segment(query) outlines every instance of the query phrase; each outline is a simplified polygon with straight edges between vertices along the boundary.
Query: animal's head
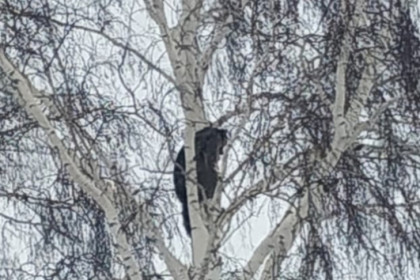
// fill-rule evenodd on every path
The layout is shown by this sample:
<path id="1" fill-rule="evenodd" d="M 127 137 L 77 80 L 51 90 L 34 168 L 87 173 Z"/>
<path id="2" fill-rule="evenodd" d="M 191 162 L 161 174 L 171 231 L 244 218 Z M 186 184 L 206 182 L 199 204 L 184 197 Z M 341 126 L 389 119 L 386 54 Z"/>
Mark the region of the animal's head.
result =
<path id="1" fill-rule="evenodd" d="M 209 127 L 208 127 L 201 130 L 196 133 L 196 145 L 200 150 L 210 154 L 223 154 L 223 147 L 227 144 L 228 134 L 227 130 Z"/>

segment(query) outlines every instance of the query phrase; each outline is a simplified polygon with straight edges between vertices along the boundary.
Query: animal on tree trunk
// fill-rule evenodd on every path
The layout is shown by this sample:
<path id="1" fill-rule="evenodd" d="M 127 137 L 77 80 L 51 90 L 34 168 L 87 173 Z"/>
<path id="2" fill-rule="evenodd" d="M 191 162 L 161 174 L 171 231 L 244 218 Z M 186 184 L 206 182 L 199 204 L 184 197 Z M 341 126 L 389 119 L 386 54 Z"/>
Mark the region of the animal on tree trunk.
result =
<path id="1" fill-rule="evenodd" d="M 223 153 L 223 149 L 227 142 L 227 130 L 214 128 L 210 127 L 206 127 L 195 134 L 195 155 L 194 159 L 196 163 L 197 181 L 199 185 L 198 192 L 199 204 L 205 199 L 211 199 L 213 198 L 218 179 L 217 166 L 220 157 Z M 173 175 L 176 195 L 182 204 L 182 213 L 184 221 L 184 225 L 187 233 L 191 237 L 191 226 L 189 217 L 187 196 L 185 170 L 186 166 L 185 161 L 185 155 L 184 146 L 180 150 L 176 159 Z"/>

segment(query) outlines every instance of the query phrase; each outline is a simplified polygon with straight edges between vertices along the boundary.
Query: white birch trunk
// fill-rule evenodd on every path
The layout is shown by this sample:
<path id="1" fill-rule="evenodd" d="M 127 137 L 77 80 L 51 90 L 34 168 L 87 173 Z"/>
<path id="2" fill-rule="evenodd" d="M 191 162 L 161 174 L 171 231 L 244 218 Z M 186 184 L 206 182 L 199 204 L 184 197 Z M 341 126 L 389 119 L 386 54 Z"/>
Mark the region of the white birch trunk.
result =
<path id="1" fill-rule="evenodd" d="M 81 161 L 74 158 L 59 137 L 41 108 L 42 102 L 35 96 L 42 96 L 30 82 L 7 58 L 2 49 L 0 49 L 0 68 L 10 79 L 4 83 L 12 82 L 5 88 L 13 94 L 20 104 L 34 120 L 36 120 L 47 136 L 52 147 L 56 149 L 64 166 L 65 166 L 71 177 L 91 198 L 93 198 L 105 213 L 106 220 L 111 231 L 111 235 L 114 240 L 113 244 L 124 265 L 127 276 L 131 279 L 142 279 L 141 269 L 134 255 L 134 251 L 125 234 L 121 229 L 122 227 L 118 217 L 118 211 L 112 198 L 113 182 L 95 181 L 84 175 L 77 163 Z M 148 228 L 147 225 L 153 224 L 151 218 L 143 211 L 143 220 L 146 220 L 146 226 L 150 238 L 157 239 L 156 245 L 160 251 L 167 266 L 174 278 L 178 280 L 187 279 L 186 272 L 186 268 L 173 256 L 165 245 L 162 236 L 156 228 L 152 229 Z M 51 111 L 55 108 L 49 108 Z"/>

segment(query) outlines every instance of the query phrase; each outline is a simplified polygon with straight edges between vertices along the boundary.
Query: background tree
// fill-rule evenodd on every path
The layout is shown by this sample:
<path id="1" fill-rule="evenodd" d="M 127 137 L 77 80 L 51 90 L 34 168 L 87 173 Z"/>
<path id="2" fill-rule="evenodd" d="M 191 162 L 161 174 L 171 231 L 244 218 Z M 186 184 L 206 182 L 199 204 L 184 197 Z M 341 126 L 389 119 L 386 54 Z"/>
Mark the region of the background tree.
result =
<path id="1" fill-rule="evenodd" d="M 131 1 L 93 0 L 88 1 L 4 0 L 0 2 L 1 21 L 0 62 L 0 222 L 1 233 L 0 278 L 11 279 L 368 279 L 417 279 L 419 274 L 420 231 L 419 224 L 419 87 L 417 82 L 419 70 L 418 6 L 409 0 L 265 1 L 208 1 L 186 0 L 166 2 L 158 0 Z M 209 125 L 220 126 L 230 131 L 231 135 L 220 168 L 221 179 L 214 199 L 204 207 L 198 206 L 193 144 L 195 132 Z M 173 191 L 172 172 L 177 152 L 185 142 L 189 209 L 192 228 L 191 245 L 182 227 L 180 207 Z"/>

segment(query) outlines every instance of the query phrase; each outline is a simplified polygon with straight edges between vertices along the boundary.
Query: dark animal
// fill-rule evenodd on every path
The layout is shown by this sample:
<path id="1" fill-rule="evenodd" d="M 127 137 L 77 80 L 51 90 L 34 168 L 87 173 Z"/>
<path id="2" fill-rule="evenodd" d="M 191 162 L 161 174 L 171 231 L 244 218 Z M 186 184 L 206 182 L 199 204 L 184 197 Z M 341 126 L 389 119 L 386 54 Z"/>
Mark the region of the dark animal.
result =
<path id="1" fill-rule="evenodd" d="M 223 149 L 227 141 L 227 130 L 208 127 L 197 132 L 195 136 L 195 155 L 194 160 L 196 161 L 197 179 L 199 185 L 198 192 L 199 204 L 205 199 L 209 199 L 213 198 L 218 179 L 218 176 L 216 166 L 221 154 L 223 154 Z M 189 217 L 186 184 L 185 170 L 186 166 L 185 161 L 185 154 L 184 147 L 182 147 L 177 156 L 173 174 L 176 195 L 182 204 L 182 211 L 185 229 L 190 237 L 191 235 L 191 226 Z"/>

